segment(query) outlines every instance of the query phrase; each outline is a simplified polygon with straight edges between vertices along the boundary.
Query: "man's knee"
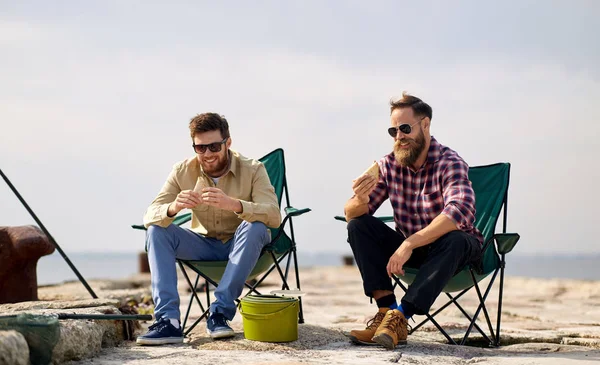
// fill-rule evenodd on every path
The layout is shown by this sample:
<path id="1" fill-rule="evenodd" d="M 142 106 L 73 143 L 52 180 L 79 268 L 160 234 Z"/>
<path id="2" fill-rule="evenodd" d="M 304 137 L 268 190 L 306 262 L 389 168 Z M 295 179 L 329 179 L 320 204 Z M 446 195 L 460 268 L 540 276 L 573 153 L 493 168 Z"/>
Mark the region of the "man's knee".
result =
<path id="1" fill-rule="evenodd" d="M 434 242 L 432 247 L 434 247 L 439 250 L 453 250 L 464 251 L 470 244 L 471 239 L 468 234 L 460 230 L 455 230 L 447 233 Z"/>
<path id="2" fill-rule="evenodd" d="M 268 228 L 264 223 L 260 222 L 243 222 L 242 224 L 243 226 L 239 228 L 245 232 L 248 238 L 247 242 L 259 244 L 263 245 L 268 243 L 269 239 Z"/>
<path id="3" fill-rule="evenodd" d="M 162 244 L 171 241 L 166 239 L 173 234 L 173 230 L 177 229 L 179 227 L 172 225 L 166 227 L 162 227 L 157 225 L 152 225 L 147 228 L 147 239 L 148 245 Z"/>
<path id="4" fill-rule="evenodd" d="M 349 232 L 350 232 L 357 229 L 361 229 L 361 228 L 366 226 L 372 224 L 373 220 L 377 220 L 377 218 L 373 217 L 374 216 L 367 214 L 366 214 L 359 216 L 351 219 L 351 220 L 347 222 L 347 228 Z"/>
<path id="5" fill-rule="evenodd" d="M 165 236 L 167 233 L 167 228 L 156 225 L 152 225 L 147 228 L 147 236 L 153 238 Z"/>

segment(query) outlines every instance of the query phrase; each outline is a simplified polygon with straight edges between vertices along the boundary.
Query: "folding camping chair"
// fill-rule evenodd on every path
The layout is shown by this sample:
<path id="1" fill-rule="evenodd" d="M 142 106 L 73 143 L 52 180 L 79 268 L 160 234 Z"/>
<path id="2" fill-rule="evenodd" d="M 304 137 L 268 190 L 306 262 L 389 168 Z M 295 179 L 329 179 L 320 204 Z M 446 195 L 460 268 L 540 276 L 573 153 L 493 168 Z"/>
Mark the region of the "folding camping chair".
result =
<path id="1" fill-rule="evenodd" d="M 293 258 L 296 286 L 300 290 L 300 284 L 295 239 L 292 218 L 310 211 L 310 208 L 298 209 L 294 208 L 290 205 L 289 190 L 287 185 L 284 155 L 283 149 L 276 149 L 258 160 L 264 164 L 278 199 L 280 207 L 284 190 L 285 192 L 286 205 L 284 209 L 285 216 L 279 228 L 271 229 L 271 242 L 265 247 L 254 268 L 247 279 L 245 285 L 248 291 L 245 295 L 253 294 L 262 294 L 256 289 L 273 270 L 277 270 L 282 281 L 282 290 L 290 289 L 287 281 L 291 262 Z M 210 296 L 209 283 L 216 288 L 221 279 L 228 261 L 202 261 L 176 260 L 191 290 L 190 300 L 182 326 L 185 336 L 202 320 L 207 317 L 211 301 Z M 194 299 L 199 306 L 203 313 L 186 331 L 186 325 Z M 204 305 L 197 295 L 196 289 L 201 276 L 205 281 L 206 301 Z M 172 224 L 181 225 L 191 220 L 191 213 L 187 213 L 177 217 Z M 184 268 L 190 268 L 197 275 L 193 284 Z M 304 322 L 303 316 L 302 303 L 300 298 L 299 309 L 299 324 Z M 135 229 L 145 229 L 144 225 L 131 225 Z M 284 272 L 279 265 L 287 258 Z M 289 221 L 289 236 L 284 229 Z M 255 280 L 253 284 L 248 283 Z"/>
<path id="2" fill-rule="evenodd" d="M 427 318 L 412 328 L 409 333 L 412 333 L 428 322 L 432 322 L 451 344 L 458 344 L 439 324 L 434 317 L 453 303 L 469 321 L 469 326 L 463 338 L 459 343 L 464 346 L 474 327 L 491 346 L 500 346 L 500 331 L 505 262 L 505 255 L 511 251 L 521 237 L 515 233 L 506 233 L 508 190 L 510 175 L 510 163 L 499 163 L 495 164 L 469 168 L 469 177 L 476 196 L 476 220 L 475 225 L 481 232 L 484 237 L 482 272 L 478 272 L 475 268 L 467 266 L 455 275 L 444 288 L 443 292 L 450 300 L 431 314 L 426 314 Z M 494 332 L 485 302 L 497 276 L 500 271 L 499 297 L 496 327 Z M 457 300 L 471 289 L 475 288 L 480 303 L 472 317 L 464 309 Z M 410 285 L 415 279 L 418 269 L 405 267 L 405 275 L 400 277 L 394 276 L 394 287 L 399 286 L 406 292 L 407 288 L 403 283 Z M 481 311 L 483 311 L 489 331 L 489 337 L 476 322 Z M 482 293 L 478 283 L 492 273 L 492 277 L 486 290 Z M 503 214 L 502 233 L 494 233 L 501 210 Z M 393 216 L 379 217 L 383 222 L 394 222 Z M 335 219 L 345 221 L 344 217 L 336 216 Z M 450 293 L 460 292 L 454 296 Z"/>

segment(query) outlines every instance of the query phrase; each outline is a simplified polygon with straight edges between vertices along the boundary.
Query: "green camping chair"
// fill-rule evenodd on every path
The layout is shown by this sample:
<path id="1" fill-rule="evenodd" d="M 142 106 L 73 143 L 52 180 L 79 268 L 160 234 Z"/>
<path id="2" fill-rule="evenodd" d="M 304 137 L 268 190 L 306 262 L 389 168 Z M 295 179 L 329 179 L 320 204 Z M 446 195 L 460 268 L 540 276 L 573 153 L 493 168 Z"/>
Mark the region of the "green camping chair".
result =
<path id="1" fill-rule="evenodd" d="M 427 318 L 412 328 L 409 333 L 413 333 L 427 322 L 431 321 L 452 345 L 458 343 L 438 324 L 434 317 L 453 303 L 470 322 L 467 331 L 459 343 L 464 346 L 474 327 L 491 346 L 500 346 L 500 330 L 502 299 L 504 279 L 505 255 L 513 249 L 520 237 L 517 233 L 506 233 L 508 190 L 510 175 L 510 163 L 498 163 L 492 165 L 473 167 L 469 169 L 469 175 L 476 197 L 476 220 L 475 225 L 480 231 L 484 237 L 482 272 L 478 272 L 475 268 L 467 266 L 455 275 L 444 288 L 443 292 L 450 300 L 431 314 L 426 314 Z M 496 328 L 494 332 L 485 302 L 499 272 L 500 276 L 499 296 Z M 462 296 L 474 287 L 479 300 L 479 304 L 473 316 L 469 315 L 457 301 Z M 418 272 L 416 268 L 405 267 L 405 276 L 394 276 L 395 286 L 399 286 L 406 292 L 407 288 L 403 283 L 410 285 L 414 280 Z M 483 311 L 489 331 L 489 337 L 476 322 L 481 311 Z M 491 274 L 492 277 L 483 295 L 478 283 Z M 503 214 L 502 233 L 495 233 L 496 225 L 502 210 Z M 384 222 L 395 222 L 392 216 L 378 217 Z M 345 217 L 335 216 L 337 220 L 345 221 Z M 455 295 L 449 293 L 460 292 Z"/>
<path id="2" fill-rule="evenodd" d="M 280 207 L 284 190 L 286 203 L 284 210 L 285 216 L 279 228 L 274 229 L 270 228 L 272 240 L 264 249 L 255 266 L 244 285 L 249 289 L 245 295 L 254 294 L 262 294 L 256 289 L 273 270 L 277 270 L 282 281 L 282 289 L 290 289 L 287 281 L 291 262 L 293 258 L 296 286 L 300 290 L 300 284 L 294 232 L 293 228 L 292 217 L 299 216 L 312 210 L 308 208 L 300 209 L 293 208 L 290 203 L 286 177 L 284 154 L 283 149 L 276 149 L 260 159 L 266 169 L 278 199 Z M 209 283 L 216 288 L 221 279 L 228 261 L 199 261 L 177 260 L 181 270 L 191 290 L 190 300 L 182 326 L 186 336 L 201 320 L 207 317 L 211 301 L 210 296 Z M 185 328 L 194 299 L 204 313 L 186 330 Z M 201 276 L 205 281 L 206 302 L 205 306 L 195 292 Z M 177 217 L 172 224 L 181 225 L 191 220 L 191 213 L 187 213 Z M 187 267 L 197 274 L 193 284 L 185 269 Z M 303 316 L 302 303 L 300 298 L 299 309 L 299 324 L 304 322 Z M 132 228 L 145 230 L 144 225 L 133 225 Z M 285 263 L 285 272 L 280 265 L 284 259 L 287 259 Z M 284 229 L 289 221 L 289 236 Z"/>

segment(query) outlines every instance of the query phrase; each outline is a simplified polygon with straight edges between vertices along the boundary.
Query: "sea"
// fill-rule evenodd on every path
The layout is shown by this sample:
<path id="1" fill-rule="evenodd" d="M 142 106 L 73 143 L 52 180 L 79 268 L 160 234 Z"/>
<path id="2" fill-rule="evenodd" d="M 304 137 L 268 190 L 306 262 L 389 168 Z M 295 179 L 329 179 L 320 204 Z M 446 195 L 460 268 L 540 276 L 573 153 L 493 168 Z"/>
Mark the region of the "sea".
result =
<path id="1" fill-rule="evenodd" d="M 516 254 L 507 256 L 505 276 L 515 276 L 552 279 L 556 278 L 586 280 L 600 280 L 600 254 L 594 255 L 580 255 L 570 256 L 548 255 L 543 256 Z M 75 267 L 86 280 L 97 279 L 115 279 L 126 278 L 139 272 L 139 254 L 135 252 L 127 253 L 94 253 L 76 252 L 78 253 L 65 253 Z M 77 280 L 77 276 L 59 253 L 55 252 L 51 255 L 42 257 L 38 262 L 37 269 L 38 285 L 46 285 L 55 284 L 67 281 Z M 326 252 L 322 253 L 298 253 L 298 262 L 300 268 L 319 266 L 340 266 L 344 265 L 344 259 L 349 253 Z"/>

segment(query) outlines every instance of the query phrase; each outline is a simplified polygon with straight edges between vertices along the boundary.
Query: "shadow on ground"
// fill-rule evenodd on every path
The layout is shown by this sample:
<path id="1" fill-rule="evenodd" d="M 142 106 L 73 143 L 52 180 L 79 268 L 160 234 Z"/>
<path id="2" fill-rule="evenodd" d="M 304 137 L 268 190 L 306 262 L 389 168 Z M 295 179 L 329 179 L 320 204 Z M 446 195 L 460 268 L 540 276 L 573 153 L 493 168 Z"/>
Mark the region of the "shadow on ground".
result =
<path id="1" fill-rule="evenodd" d="M 213 340 L 206 334 L 202 331 L 192 331 L 189 344 L 194 348 L 204 350 L 240 350 L 263 351 L 288 351 L 317 349 L 321 347 L 335 343 L 348 341 L 341 331 L 325 328 L 307 324 L 303 324 L 298 327 L 298 340 L 292 342 L 282 343 L 272 343 L 252 341 L 245 339 L 243 333 L 236 333 L 235 337 L 229 339 L 217 340 Z"/>

